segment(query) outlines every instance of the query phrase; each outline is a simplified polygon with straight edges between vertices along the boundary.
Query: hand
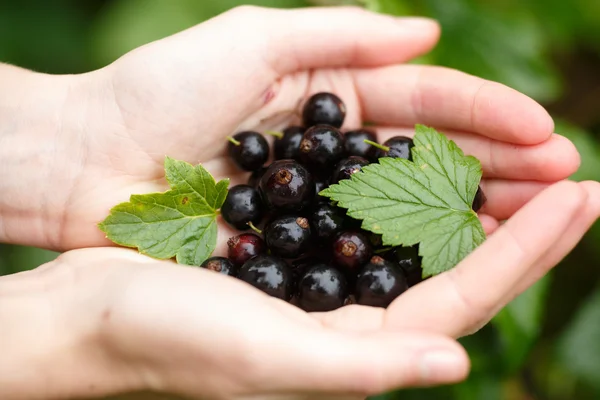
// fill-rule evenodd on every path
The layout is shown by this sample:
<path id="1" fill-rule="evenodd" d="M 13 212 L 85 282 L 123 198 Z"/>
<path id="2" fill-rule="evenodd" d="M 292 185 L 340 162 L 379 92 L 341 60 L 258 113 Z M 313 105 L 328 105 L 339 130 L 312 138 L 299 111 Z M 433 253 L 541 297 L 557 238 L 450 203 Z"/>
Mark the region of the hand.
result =
<path id="1" fill-rule="evenodd" d="M 386 309 L 350 305 L 329 313 L 305 313 L 291 305 L 269 296 L 234 278 L 203 269 L 150 259 L 128 249 L 106 248 L 75 250 L 61 255 L 57 260 L 32 272 L 6 277 L 0 284 L 0 294 L 17 292 L 17 299 L 27 296 L 26 287 L 36 293 L 27 308 L 15 307 L 14 316 L 28 314 L 28 319 L 18 318 L 1 337 L 10 344 L 0 360 L 0 397 L 7 400 L 98 396 L 147 390 L 196 398 L 234 399 L 355 399 L 400 388 L 457 382 L 465 378 L 470 367 L 465 352 L 451 338 L 471 333 L 490 320 L 498 310 L 537 280 L 570 251 L 600 214 L 600 185 L 596 182 L 560 182 L 545 190 L 507 221 L 456 268 L 418 284 L 400 296 Z M 24 345 L 43 361 L 11 356 Z M 11 304 L 10 298 L 0 298 L 0 318 Z M 33 377 L 45 386 L 22 384 Z M 10 371 L 32 371 L 28 374 L 10 375 Z"/>
<path id="2" fill-rule="evenodd" d="M 343 129 L 359 128 L 365 120 L 376 123 L 380 141 L 393 134 L 410 132 L 416 122 L 434 126 L 456 141 L 466 152 L 480 158 L 484 172 L 483 188 L 489 201 L 480 214 L 488 234 L 497 226 L 497 220 L 506 219 L 549 184 L 567 177 L 579 166 L 579 157 L 571 142 L 553 133 L 553 123 L 546 111 L 531 99 L 504 86 L 446 68 L 400 64 L 430 50 L 439 38 L 439 26 L 430 20 L 392 17 L 370 13 L 356 8 L 281 10 L 241 7 L 175 35 L 134 50 L 107 67 L 84 75 L 60 78 L 55 82 L 69 89 L 53 103 L 62 105 L 59 137 L 28 139 L 27 145 L 51 139 L 53 165 L 38 184 L 15 181 L 13 186 L 23 185 L 22 195 L 15 195 L 3 228 L 14 231 L 10 241 L 62 250 L 85 247 L 111 245 L 96 226 L 118 202 L 127 201 L 131 194 L 166 190 L 163 165 L 165 155 L 195 163 L 201 163 L 217 178 L 230 177 L 233 184 L 245 181 L 247 175 L 235 169 L 225 154 L 226 136 L 242 129 L 280 129 L 294 121 L 294 113 L 308 94 L 324 90 L 338 93 L 347 104 L 348 115 Z M 221 223 L 218 252 L 232 232 Z M 39 175 L 38 153 L 31 149 L 32 172 Z M 43 199 L 36 208 L 34 200 Z"/>

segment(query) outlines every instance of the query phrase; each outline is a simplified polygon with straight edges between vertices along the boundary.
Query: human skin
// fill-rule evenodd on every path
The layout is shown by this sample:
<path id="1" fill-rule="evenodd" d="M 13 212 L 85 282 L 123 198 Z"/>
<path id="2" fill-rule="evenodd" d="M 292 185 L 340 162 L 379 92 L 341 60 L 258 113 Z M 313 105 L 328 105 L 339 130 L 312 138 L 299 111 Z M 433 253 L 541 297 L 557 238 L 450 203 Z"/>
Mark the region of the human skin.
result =
<path id="1" fill-rule="evenodd" d="M 65 252 L 55 260 L 35 270 L 0 278 L 0 399 L 53 399 L 89 397 L 148 390 L 198 398 L 250 399 L 359 398 L 393 389 L 456 382 L 467 376 L 470 361 L 455 339 L 475 331 L 561 260 L 575 245 L 600 214 L 600 189 L 597 182 L 564 182 L 578 167 L 580 158 L 570 141 L 554 133 L 552 119 L 539 104 L 510 88 L 450 69 L 402 64 L 432 49 L 441 33 L 437 24 L 431 20 L 393 18 L 353 8 L 282 10 L 242 7 L 175 35 L 136 49 L 103 69 L 79 75 L 52 76 L 5 65 L 0 67 L 0 176 L 0 240 Z M 454 269 L 423 282 L 396 299 L 387 310 L 353 305 L 328 313 L 306 313 L 234 279 L 200 269 L 148 258 L 131 249 L 115 248 L 97 227 L 113 205 L 128 199 L 130 194 L 165 191 L 163 162 L 166 155 L 206 167 L 215 178 L 229 177 L 233 184 L 245 181 L 247 174 L 235 169 L 225 154 L 226 136 L 242 129 L 280 129 L 295 121 L 294 112 L 307 94 L 330 90 L 344 99 L 349 111 L 343 130 L 360 127 L 366 120 L 375 124 L 381 141 L 397 133 L 410 134 L 415 122 L 435 126 L 482 162 L 487 203 L 479 213 L 489 239 Z M 220 220 L 217 254 L 223 255 L 226 239 L 235 233 Z"/>

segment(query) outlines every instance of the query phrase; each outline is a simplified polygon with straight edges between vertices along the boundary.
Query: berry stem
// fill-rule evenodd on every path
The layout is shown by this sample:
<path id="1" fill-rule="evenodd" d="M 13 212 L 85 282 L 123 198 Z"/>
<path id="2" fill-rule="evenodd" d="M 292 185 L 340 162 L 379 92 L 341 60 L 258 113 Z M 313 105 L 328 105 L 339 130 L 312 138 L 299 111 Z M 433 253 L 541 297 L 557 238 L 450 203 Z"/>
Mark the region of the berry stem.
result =
<path id="1" fill-rule="evenodd" d="M 374 251 L 374 254 L 381 254 L 386 252 L 392 249 L 392 247 L 385 247 L 378 249 Z"/>
<path id="2" fill-rule="evenodd" d="M 276 131 L 267 130 L 267 131 L 263 132 L 268 135 L 273 136 L 279 139 L 282 139 L 284 135 L 282 132 Z"/>
<path id="3" fill-rule="evenodd" d="M 251 229 L 259 234 L 262 234 L 262 230 L 261 230 L 258 228 L 250 221 L 249 223 L 248 221 L 248 225 Z"/>
<path id="4" fill-rule="evenodd" d="M 364 142 L 375 147 L 384 151 L 389 152 L 390 148 L 389 147 L 372 141 L 367 139 L 364 139 Z"/>
<path id="5" fill-rule="evenodd" d="M 236 146 L 238 146 L 242 144 L 237 140 L 230 136 L 227 136 L 227 140 Z"/>

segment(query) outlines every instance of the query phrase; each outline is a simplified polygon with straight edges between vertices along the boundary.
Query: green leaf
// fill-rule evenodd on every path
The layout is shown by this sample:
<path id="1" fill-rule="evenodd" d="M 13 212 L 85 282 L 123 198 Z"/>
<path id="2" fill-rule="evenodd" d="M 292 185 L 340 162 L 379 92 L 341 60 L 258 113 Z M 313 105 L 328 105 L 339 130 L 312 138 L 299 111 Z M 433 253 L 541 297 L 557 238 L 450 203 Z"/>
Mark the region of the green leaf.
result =
<path id="1" fill-rule="evenodd" d="M 141 253 L 160 259 L 168 259 L 176 256 L 177 263 L 191 265 L 199 265 L 212 254 L 216 245 L 217 231 L 216 221 L 217 211 L 222 205 L 228 192 L 229 180 L 225 179 L 218 182 L 200 165 L 196 166 L 167 157 L 165 161 L 165 175 L 171 189 L 163 193 L 153 193 L 141 195 L 132 195 L 129 202 L 119 204 L 112 209 L 110 215 L 98 226 L 106 234 L 108 239 L 119 245 L 138 248 Z"/>
<path id="2" fill-rule="evenodd" d="M 420 242 L 419 252 L 423 259 L 423 277 L 435 275 L 453 267 L 485 240 L 485 234 L 476 213 L 471 208 L 482 174 L 481 164 L 475 157 L 465 155 L 456 144 L 434 130 L 417 124 L 412 152 L 414 161 L 395 158 L 381 158 L 378 163 L 368 165 L 349 179 L 340 181 L 319 193 L 337 202 L 339 207 L 348 209 L 347 213 L 350 217 L 363 220 L 362 228 L 381 235 L 385 246 L 410 246 Z"/>

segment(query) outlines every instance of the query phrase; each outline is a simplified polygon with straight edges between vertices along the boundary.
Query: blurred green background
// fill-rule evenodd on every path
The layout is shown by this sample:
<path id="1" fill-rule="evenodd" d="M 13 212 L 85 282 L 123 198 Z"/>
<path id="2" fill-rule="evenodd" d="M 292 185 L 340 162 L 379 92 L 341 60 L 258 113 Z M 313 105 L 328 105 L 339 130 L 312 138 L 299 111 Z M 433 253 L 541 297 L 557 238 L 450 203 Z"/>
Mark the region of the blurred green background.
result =
<path id="1" fill-rule="evenodd" d="M 506 84 L 529 95 L 546 106 L 557 122 L 556 131 L 572 139 L 582 155 L 582 168 L 571 178 L 600 180 L 600 0 L 420 0 L 338 0 L 305 1 L 301 0 L 262 0 L 244 3 L 234 0 L 26 0 L 22 1 L 0 0 L 0 61 L 51 73 L 77 73 L 101 67 L 137 46 L 189 27 L 240 4 L 252 4 L 277 7 L 301 7 L 312 5 L 358 4 L 375 11 L 399 15 L 424 15 L 439 19 L 444 32 L 439 47 L 417 62 L 447 66 Z M 507 307 L 482 331 L 460 341 L 467 347 L 473 362 L 472 373 L 467 381 L 458 385 L 425 390 L 404 391 L 382 395 L 380 399 L 499 399 L 522 400 L 537 399 L 600 399 L 600 225 L 596 225 L 576 249 L 549 275 Z M 56 253 L 24 247 L 0 245 L 0 275 L 33 268 L 55 257 Z"/>

